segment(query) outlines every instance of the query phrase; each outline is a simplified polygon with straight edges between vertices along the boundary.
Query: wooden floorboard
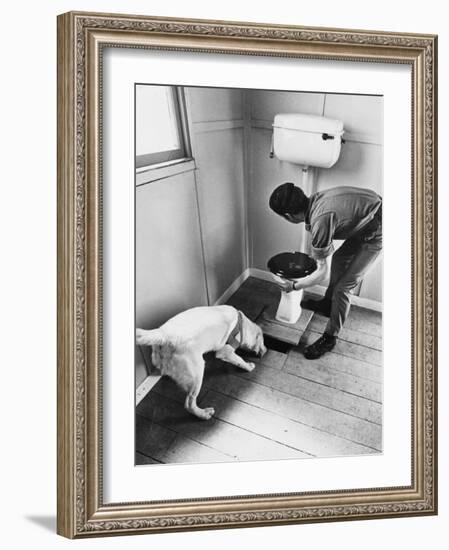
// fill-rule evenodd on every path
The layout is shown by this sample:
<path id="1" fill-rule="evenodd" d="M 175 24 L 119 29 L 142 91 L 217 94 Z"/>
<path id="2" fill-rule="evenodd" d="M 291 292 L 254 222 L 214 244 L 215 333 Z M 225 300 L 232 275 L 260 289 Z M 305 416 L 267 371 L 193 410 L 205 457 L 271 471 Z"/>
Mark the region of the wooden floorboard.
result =
<path id="1" fill-rule="evenodd" d="M 176 433 L 150 421 L 139 414 L 136 414 L 136 451 L 156 460 L 163 461 L 162 458 L 167 449 L 174 440 L 176 436 Z M 151 391 L 146 397 L 144 401 L 152 401 Z"/>
<path id="2" fill-rule="evenodd" d="M 286 325 L 295 330 L 302 332 L 304 331 L 309 323 L 314 312 L 303 308 L 300 316 L 298 320 L 294 323 L 284 323 L 279 321 L 275 318 L 279 304 L 280 298 L 280 290 L 276 296 L 276 300 L 274 300 L 266 307 L 262 313 L 263 319 L 269 320 L 282 326 Z"/>
<path id="3" fill-rule="evenodd" d="M 160 438 L 159 445 L 147 445 L 144 447 L 146 453 L 153 456 L 148 456 L 138 451 L 136 457 L 140 456 L 138 464 L 147 464 L 149 460 L 155 463 L 180 463 L 197 462 L 201 463 L 218 462 L 229 462 L 237 459 L 233 456 L 219 452 L 172 430 L 166 430 L 161 426 L 155 423 L 154 421 L 137 414 L 137 421 L 139 428 L 136 439 L 137 441 L 145 438 L 147 434 L 155 431 L 160 434 Z M 153 397 L 152 401 L 157 401 Z M 140 445 L 139 449 L 144 448 Z"/>
<path id="4" fill-rule="evenodd" d="M 227 304 L 232 306 L 242 311 L 247 317 L 253 321 L 255 321 L 261 313 L 266 306 L 265 302 L 255 301 L 253 296 L 249 293 L 245 296 L 242 292 L 237 296 L 233 296 L 228 300 Z"/>
<path id="5" fill-rule="evenodd" d="M 368 334 L 382 338 L 382 313 L 352 305 L 350 311 L 349 315 L 344 324 L 343 331 L 347 329 L 352 331 L 353 330 L 366 334 Z M 329 318 L 320 314 L 315 314 L 314 320 L 317 330 L 323 331 Z M 316 300 L 320 299 L 323 297 L 312 293 L 304 293 L 305 298 L 310 298 Z"/>
<path id="6" fill-rule="evenodd" d="M 278 297 L 279 291 L 274 284 L 249 277 L 237 291 L 228 299 L 227 304 L 235 307 L 240 310 L 254 322 L 264 309 Z"/>
<path id="7" fill-rule="evenodd" d="M 208 446 L 184 436 L 182 434 L 178 434 L 175 439 L 169 447 L 162 458 L 164 463 L 218 463 L 233 462 L 238 460 L 238 457 L 225 453 L 220 452 Z"/>
<path id="8" fill-rule="evenodd" d="M 377 325 L 378 327 L 382 327 L 382 313 L 377 311 L 370 310 L 359 306 L 351 305 L 350 316 L 353 322 L 357 322 L 361 324 L 366 323 Z"/>
<path id="9" fill-rule="evenodd" d="M 353 326 L 351 327 L 357 330 L 356 326 L 362 327 L 366 323 L 370 329 L 371 327 L 376 325 L 380 330 L 382 327 L 382 312 L 376 311 L 352 304 L 351 306 L 350 313 L 347 320 Z M 305 291 L 304 296 L 306 298 L 310 298 L 313 300 L 321 300 L 324 296 L 311 292 Z"/>
<path id="10" fill-rule="evenodd" d="M 370 454 L 374 451 L 369 448 L 329 434 L 265 410 L 231 398 L 211 389 L 204 398 L 204 402 L 215 408 L 217 417 L 232 424 L 241 426 L 250 431 L 263 435 L 280 443 L 297 449 L 314 456 L 327 457 L 332 456 Z"/>
<path id="11" fill-rule="evenodd" d="M 380 403 L 382 402 L 382 384 L 378 382 L 374 382 L 368 379 L 341 372 L 313 361 L 305 361 L 301 354 L 289 354 L 284 367 L 285 371 L 291 374 L 307 380 L 328 386 L 335 389 Z"/>
<path id="12" fill-rule="evenodd" d="M 275 317 L 280 302 L 281 292 L 278 286 L 273 282 L 263 281 L 250 277 L 245 282 L 233 295 L 228 301 L 228 304 L 233 306 L 242 311 L 262 328 L 264 334 L 276 339 L 286 342 L 293 345 L 297 345 L 314 312 L 304 310 L 296 323 L 289 324 L 278 321 Z"/>
<path id="13" fill-rule="evenodd" d="M 377 350 L 382 351 L 382 337 L 376 334 L 373 334 L 369 332 L 362 332 L 354 328 L 348 328 L 346 323 L 338 335 L 339 339 L 348 341 L 352 343 L 363 345 Z M 310 329 L 319 333 L 323 333 L 326 327 L 328 321 L 327 317 L 315 313 L 308 326 Z"/>
<path id="14" fill-rule="evenodd" d="M 326 432 L 375 449 L 380 449 L 381 439 L 381 426 L 377 424 L 351 415 L 269 387 L 263 384 L 257 383 L 247 378 L 246 383 L 242 383 L 242 376 L 234 374 L 226 375 L 219 375 L 209 378 L 206 382 L 206 387 L 249 404 L 281 415 Z"/>
<path id="15" fill-rule="evenodd" d="M 382 359 L 383 355 L 381 351 L 358 344 L 355 344 L 341 339 L 337 339 L 337 342 L 333 352 L 341 355 L 359 360 L 381 367 L 382 365 Z M 301 340 L 301 344 L 308 345 L 317 340 L 321 335 L 321 333 L 311 330 L 309 327 L 303 334 Z"/>
<path id="16" fill-rule="evenodd" d="M 295 397 L 303 399 L 311 403 L 324 406 L 332 411 L 339 411 L 367 421 L 380 424 L 382 419 L 382 409 L 381 404 L 337 389 L 284 372 L 281 377 L 276 370 L 264 365 L 259 365 L 250 373 L 242 370 L 234 371 L 233 375 L 245 378 L 247 380 Z M 209 387 L 212 382 L 216 388 L 219 383 L 225 383 L 226 374 L 218 373 L 213 377 L 208 377 L 204 383 Z"/>
<path id="17" fill-rule="evenodd" d="M 272 304 L 263 310 L 256 320 L 257 324 L 262 328 L 264 334 L 284 342 L 294 345 L 298 344 L 302 335 L 313 315 L 313 312 L 304 309 L 298 321 L 290 324 L 281 322 L 275 318 L 278 306 L 278 301 L 274 304 Z"/>
<path id="18" fill-rule="evenodd" d="M 239 460 L 260 460 L 268 457 L 272 459 L 287 458 L 302 458 L 308 455 L 295 449 L 288 448 L 270 439 L 255 434 L 214 417 L 207 421 L 201 420 L 188 413 L 180 403 L 170 398 L 154 393 L 151 400 L 145 400 L 145 406 L 140 408 L 139 414 L 144 416 L 152 423 L 156 423 L 214 450 Z M 207 402 L 202 406 L 209 406 Z"/>
<path id="19" fill-rule="evenodd" d="M 264 280 L 254 277 L 249 277 L 242 286 L 239 290 L 250 292 L 258 292 L 262 296 L 264 300 L 267 300 L 267 296 L 278 296 L 280 291 L 278 287 L 273 282 Z M 270 301 L 269 297 L 267 303 Z"/>
<path id="20" fill-rule="evenodd" d="M 354 358 L 348 357 L 332 352 L 330 352 L 315 360 L 311 361 L 311 365 L 322 365 L 336 372 L 346 373 L 358 377 L 372 381 L 376 383 L 382 383 L 383 373 L 383 369 L 369 363 L 363 362 Z M 302 351 L 296 348 L 290 352 L 289 356 L 296 354 L 303 356 Z"/>
<path id="21" fill-rule="evenodd" d="M 263 312 L 257 319 L 257 323 L 261 328 L 264 334 L 265 335 L 280 341 L 288 343 L 292 345 L 297 345 L 302 337 L 303 332 L 298 330 L 291 326 L 275 322 L 272 319 L 264 317 Z"/>
<path id="22" fill-rule="evenodd" d="M 287 359 L 287 354 L 283 353 L 270 349 L 268 349 L 266 354 L 262 358 L 256 357 L 252 357 L 243 355 L 247 360 L 255 363 L 256 364 L 263 364 L 278 370 L 282 370 Z"/>
<path id="23" fill-rule="evenodd" d="M 201 463 L 340 456 L 371 454 L 382 450 L 382 314 L 353 306 L 334 350 L 313 361 L 303 358 L 303 347 L 321 335 L 329 319 L 317 314 L 294 325 L 278 329 L 300 333 L 300 344 L 281 351 L 269 350 L 262 359 L 240 354 L 257 365 L 251 373 L 216 359 L 213 354 L 207 354 L 203 386 L 197 400 L 201 407 L 211 406 L 215 407 L 215 416 L 207 422 L 199 419 L 184 410 L 185 393 L 170 379 L 163 376 L 136 408 L 136 464 L 169 463 Z M 249 277 L 227 302 L 259 323 L 276 309 L 281 293 L 275 284 Z"/>
<path id="24" fill-rule="evenodd" d="M 378 338 L 382 338 L 382 326 L 366 321 L 365 322 L 355 321 L 349 316 L 345 321 L 344 326 L 342 330 L 343 334 L 347 331 L 345 330 L 356 331 L 360 333 L 375 336 Z M 329 318 L 325 316 L 316 314 L 315 319 L 315 329 L 320 332 L 324 332 L 327 323 Z"/>
<path id="25" fill-rule="evenodd" d="M 160 464 L 160 462 L 139 452 L 136 452 L 135 459 L 135 461 L 136 465 L 155 464 Z"/>

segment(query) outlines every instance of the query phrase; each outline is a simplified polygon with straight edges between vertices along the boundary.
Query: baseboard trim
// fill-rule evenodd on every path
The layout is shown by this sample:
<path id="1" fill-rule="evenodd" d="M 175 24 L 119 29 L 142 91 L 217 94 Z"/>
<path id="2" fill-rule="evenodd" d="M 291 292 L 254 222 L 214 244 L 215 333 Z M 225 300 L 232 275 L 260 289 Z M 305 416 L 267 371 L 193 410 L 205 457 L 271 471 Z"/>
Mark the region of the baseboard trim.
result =
<path id="1" fill-rule="evenodd" d="M 213 305 L 221 305 L 227 302 L 227 301 L 238 289 L 245 281 L 250 275 L 250 269 L 247 268 L 241 273 L 225 291 L 214 303 Z"/>
<path id="2" fill-rule="evenodd" d="M 136 389 L 136 407 L 150 391 L 160 379 L 162 375 L 152 375 L 146 377 Z"/>
<path id="3" fill-rule="evenodd" d="M 249 268 L 249 276 L 252 276 L 259 279 L 270 282 L 274 282 L 274 280 L 273 276 L 270 272 L 257 268 Z"/>

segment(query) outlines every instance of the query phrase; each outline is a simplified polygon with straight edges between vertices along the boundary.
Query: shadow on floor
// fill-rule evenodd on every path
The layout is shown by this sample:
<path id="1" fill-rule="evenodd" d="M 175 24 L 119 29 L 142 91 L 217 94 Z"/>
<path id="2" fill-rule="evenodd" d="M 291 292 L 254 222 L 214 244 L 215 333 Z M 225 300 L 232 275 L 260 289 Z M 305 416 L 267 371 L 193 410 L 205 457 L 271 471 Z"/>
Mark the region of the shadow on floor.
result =
<path id="1" fill-rule="evenodd" d="M 36 524 L 42 528 L 47 531 L 52 531 L 50 532 L 56 533 L 56 516 L 52 515 L 30 515 L 25 517 L 25 519 L 32 523 Z"/>

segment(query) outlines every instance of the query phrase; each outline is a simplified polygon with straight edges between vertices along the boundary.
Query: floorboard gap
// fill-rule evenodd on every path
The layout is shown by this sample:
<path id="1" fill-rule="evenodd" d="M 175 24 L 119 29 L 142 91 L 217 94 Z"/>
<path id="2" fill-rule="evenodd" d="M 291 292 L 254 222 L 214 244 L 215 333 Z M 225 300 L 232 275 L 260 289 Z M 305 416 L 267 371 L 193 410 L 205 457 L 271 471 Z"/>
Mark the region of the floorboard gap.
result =
<path id="1" fill-rule="evenodd" d="M 289 343 L 279 340 L 268 335 L 264 335 L 264 342 L 267 349 L 280 352 L 281 353 L 286 354 L 292 349 L 293 345 Z"/>

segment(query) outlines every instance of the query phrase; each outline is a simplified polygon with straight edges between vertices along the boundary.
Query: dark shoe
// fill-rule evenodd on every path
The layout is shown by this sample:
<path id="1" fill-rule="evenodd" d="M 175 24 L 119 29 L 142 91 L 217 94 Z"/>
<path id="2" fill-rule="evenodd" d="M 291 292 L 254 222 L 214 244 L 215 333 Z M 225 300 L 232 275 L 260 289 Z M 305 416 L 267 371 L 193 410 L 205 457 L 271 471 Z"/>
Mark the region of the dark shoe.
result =
<path id="1" fill-rule="evenodd" d="M 330 316 L 331 308 L 332 303 L 330 299 L 326 298 L 323 298 L 319 300 L 306 299 L 301 302 L 301 307 L 309 310 L 314 311 L 328 317 Z"/>
<path id="2" fill-rule="evenodd" d="M 324 333 L 321 337 L 317 339 L 314 343 L 304 348 L 304 354 L 305 358 L 310 359 L 316 359 L 320 357 L 327 352 L 331 351 L 335 347 L 337 338 L 328 334 Z"/>

